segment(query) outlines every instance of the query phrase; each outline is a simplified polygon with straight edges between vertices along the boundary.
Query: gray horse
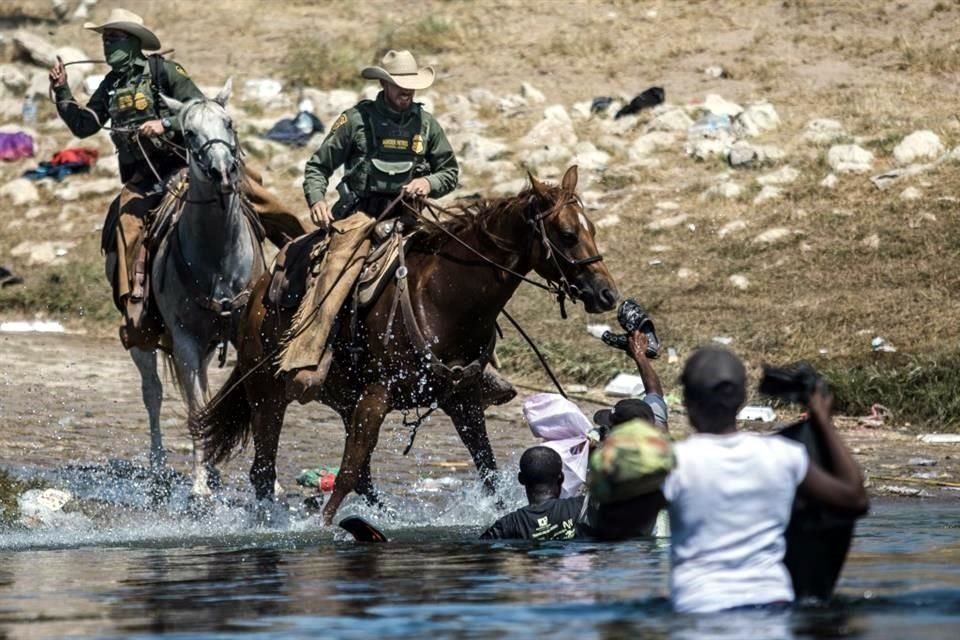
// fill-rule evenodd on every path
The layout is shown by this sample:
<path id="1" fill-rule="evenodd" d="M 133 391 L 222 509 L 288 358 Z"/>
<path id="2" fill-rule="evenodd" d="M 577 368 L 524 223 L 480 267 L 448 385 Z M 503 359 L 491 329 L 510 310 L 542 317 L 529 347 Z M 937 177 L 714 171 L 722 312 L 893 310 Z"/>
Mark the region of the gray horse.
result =
<path id="1" fill-rule="evenodd" d="M 171 339 L 173 372 L 190 415 L 194 415 L 209 397 L 207 368 L 218 345 L 222 350 L 235 333 L 235 321 L 246 302 L 251 283 L 265 271 L 262 247 L 253 224 L 244 210 L 246 206 L 239 192 L 244 175 L 236 136 L 231 119 L 224 108 L 231 92 L 231 83 L 229 79 L 216 98 L 194 100 L 184 103 L 165 97 L 166 104 L 177 113 L 186 143 L 189 163 L 189 188 L 181 194 L 182 208 L 156 253 L 151 270 L 152 294 Z M 159 421 L 163 388 L 158 373 L 156 352 L 132 348 L 131 355 L 141 375 L 143 400 L 148 413 L 151 438 L 150 464 L 156 474 L 162 473 L 166 466 Z M 192 495 L 208 496 L 214 470 L 204 464 L 202 447 L 194 438 Z"/>

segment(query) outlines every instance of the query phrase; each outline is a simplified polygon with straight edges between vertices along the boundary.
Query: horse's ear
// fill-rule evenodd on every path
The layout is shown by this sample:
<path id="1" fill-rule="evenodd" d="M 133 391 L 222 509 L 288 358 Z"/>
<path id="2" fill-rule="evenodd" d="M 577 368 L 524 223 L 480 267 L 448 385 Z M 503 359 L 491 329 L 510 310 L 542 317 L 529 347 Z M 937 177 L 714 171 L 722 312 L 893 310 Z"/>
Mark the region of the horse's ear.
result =
<path id="1" fill-rule="evenodd" d="M 544 200 L 548 200 L 548 190 L 545 184 L 540 181 L 528 170 L 528 178 L 534 193 Z"/>
<path id="2" fill-rule="evenodd" d="M 561 181 L 561 188 L 566 192 L 571 193 L 575 192 L 578 179 L 578 165 L 571 165 L 564 174 Z"/>
<path id="3" fill-rule="evenodd" d="M 178 113 L 183 108 L 184 104 L 183 102 L 179 101 L 174 98 L 161 94 L 161 98 L 169 109 L 171 109 L 174 113 Z"/>
<path id="4" fill-rule="evenodd" d="M 232 92 L 232 77 L 229 77 L 225 83 L 223 87 L 213 100 L 225 108 L 226 104 L 230 97 Z"/>

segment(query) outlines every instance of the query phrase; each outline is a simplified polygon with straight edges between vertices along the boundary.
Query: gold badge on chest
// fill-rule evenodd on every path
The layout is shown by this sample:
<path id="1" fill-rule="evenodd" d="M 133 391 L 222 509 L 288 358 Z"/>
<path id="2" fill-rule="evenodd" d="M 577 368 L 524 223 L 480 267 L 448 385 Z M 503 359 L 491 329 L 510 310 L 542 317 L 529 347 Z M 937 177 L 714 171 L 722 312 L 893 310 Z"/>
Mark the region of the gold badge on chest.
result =
<path id="1" fill-rule="evenodd" d="M 415 154 L 422 155 L 425 149 L 424 145 L 424 141 L 421 134 L 417 134 L 413 137 L 412 142 L 411 149 Z"/>
<path id="2" fill-rule="evenodd" d="M 133 103 L 136 110 L 141 111 L 146 110 L 149 106 L 149 102 L 146 96 L 142 92 L 137 92 L 134 98 Z"/>

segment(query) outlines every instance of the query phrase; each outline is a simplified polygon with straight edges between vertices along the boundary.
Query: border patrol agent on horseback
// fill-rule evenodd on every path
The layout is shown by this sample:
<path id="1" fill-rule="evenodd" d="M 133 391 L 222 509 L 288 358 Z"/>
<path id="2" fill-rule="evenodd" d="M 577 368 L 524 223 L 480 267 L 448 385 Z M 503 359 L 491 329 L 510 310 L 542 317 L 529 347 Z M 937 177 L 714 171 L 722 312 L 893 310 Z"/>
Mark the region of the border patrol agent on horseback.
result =
<path id="1" fill-rule="evenodd" d="M 123 190 L 112 205 L 105 224 L 103 250 L 116 254 L 115 300 L 126 319 L 126 325 L 121 331 L 125 344 L 131 339 L 130 332 L 136 328 L 143 310 L 146 261 L 144 230 L 147 215 L 160 201 L 163 191 L 162 182 L 174 172 L 185 166 L 185 160 L 158 140 L 163 137 L 182 145 L 175 115 L 161 100 L 161 92 L 182 102 L 204 97 L 181 65 L 156 55 L 148 56 L 143 52 L 160 49 L 160 42 L 154 33 L 145 27 L 140 16 L 122 9 L 114 9 L 103 24 L 86 23 L 83 27 L 101 34 L 105 58 L 111 69 L 84 108 L 74 101 L 63 65 L 59 62 L 51 69 L 50 76 L 59 114 L 74 135 L 82 138 L 93 135 L 109 120 L 112 128 L 111 137 L 117 149 Z"/>
<path id="2" fill-rule="evenodd" d="M 120 332 L 124 347 L 154 348 L 162 327 L 151 326 L 145 303 L 148 268 L 146 228 L 149 214 L 162 200 L 165 181 L 174 173 L 186 166 L 186 161 L 170 143 L 184 147 L 176 114 L 163 101 L 161 94 L 183 102 L 205 98 L 181 65 L 155 54 L 147 56 L 144 51 L 160 50 L 161 44 L 156 35 L 145 27 L 141 17 L 124 9 L 114 9 L 103 24 L 85 23 L 83 27 L 101 34 L 106 62 L 112 67 L 85 107 L 76 102 L 70 90 L 64 65 L 58 60 L 49 75 L 59 114 L 74 135 L 83 138 L 95 134 L 110 120 L 112 138 L 117 150 L 123 188 L 112 204 L 104 227 L 102 248 L 107 254 L 108 275 L 114 287 L 114 300 L 126 320 Z M 244 193 L 265 224 L 270 240 L 279 245 L 304 232 L 297 219 L 263 188 L 258 177 L 247 168 L 247 178 L 243 184 Z"/>
<path id="3" fill-rule="evenodd" d="M 335 317 L 350 291 L 368 253 L 370 229 L 393 200 L 402 193 L 415 197 L 442 197 L 455 189 L 458 183 L 459 166 L 452 148 L 442 128 L 432 115 L 413 100 L 416 91 L 426 89 L 434 83 L 435 73 L 432 67 L 420 68 L 411 52 L 390 50 L 383 56 L 380 66 L 365 67 L 360 74 L 364 79 L 380 81 L 382 90 L 374 100 L 364 100 L 338 117 L 323 143 L 306 164 L 303 188 L 313 221 L 322 228 L 333 228 L 322 270 L 312 285 L 313 292 L 325 297 L 317 321 L 310 331 L 295 332 L 281 362 L 281 368 L 295 373 L 292 380 L 294 395 L 303 399 L 310 389 L 322 385 L 329 362 L 317 361 L 319 353 L 328 353 L 325 347 Z M 331 176 L 339 166 L 344 166 L 344 176 L 337 188 L 339 198 L 331 210 L 324 198 Z M 297 316 L 303 317 L 314 297 L 307 294 Z M 407 209 L 399 204 L 387 214 L 395 218 Z"/>

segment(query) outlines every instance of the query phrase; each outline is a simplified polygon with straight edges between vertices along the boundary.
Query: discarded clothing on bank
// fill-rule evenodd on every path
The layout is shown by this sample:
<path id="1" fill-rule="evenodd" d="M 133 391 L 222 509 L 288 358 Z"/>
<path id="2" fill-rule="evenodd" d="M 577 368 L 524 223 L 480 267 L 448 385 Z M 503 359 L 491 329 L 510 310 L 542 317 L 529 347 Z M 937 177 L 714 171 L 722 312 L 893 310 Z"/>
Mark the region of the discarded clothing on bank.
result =
<path id="1" fill-rule="evenodd" d="M 5 161 L 14 161 L 33 156 L 34 154 L 34 145 L 32 136 L 23 132 L 15 132 L 11 133 L 0 133 L 0 160 Z"/>
<path id="2" fill-rule="evenodd" d="M 23 177 L 33 180 L 48 178 L 60 181 L 69 175 L 87 172 L 95 164 L 98 157 L 98 151 L 90 148 L 68 148 L 55 153 L 49 161 L 40 162 L 37 168 L 24 172 Z"/>
<path id="3" fill-rule="evenodd" d="M 282 119 L 275 123 L 268 132 L 262 136 L 266 139 L 287 145 L 300 147 L 305 146 L 312 136 L 316 133 L 322 133 L 324 129 L 323 123 L 312 112 L 301 110 L 295 117 Z"/>
<path id="4" fill-rule="evenodd" d="M 615 114 L 615 119 L 634 114 L 646 108 L 651 108 L 663 103 L 665 99 L 665 90 L 661 87 L 650 87 L 635 97 Z"/>
<path id="5" fill-rule="evenodd" d="M 1 265 L 0 266 L 0 288 L 6 288 L 6 287 L 23 283 L 23 278 L 17 275 L 7 268 Z"/>

